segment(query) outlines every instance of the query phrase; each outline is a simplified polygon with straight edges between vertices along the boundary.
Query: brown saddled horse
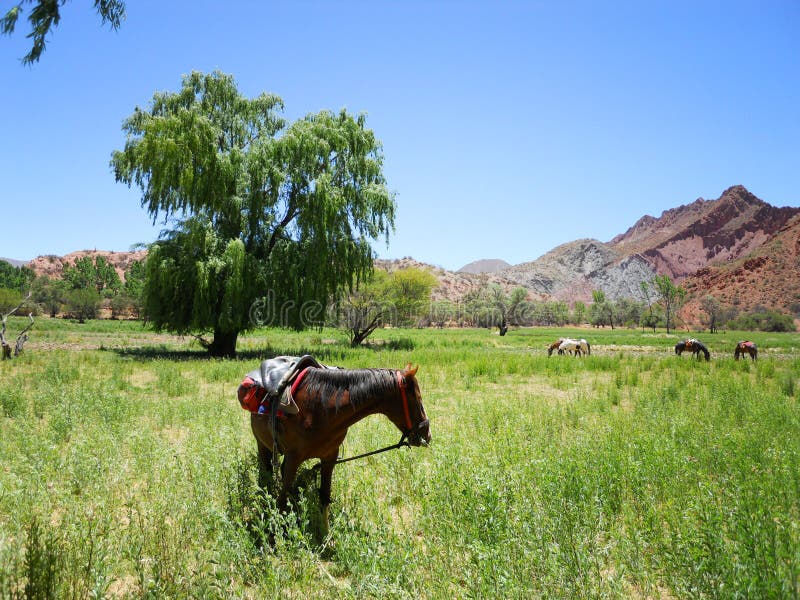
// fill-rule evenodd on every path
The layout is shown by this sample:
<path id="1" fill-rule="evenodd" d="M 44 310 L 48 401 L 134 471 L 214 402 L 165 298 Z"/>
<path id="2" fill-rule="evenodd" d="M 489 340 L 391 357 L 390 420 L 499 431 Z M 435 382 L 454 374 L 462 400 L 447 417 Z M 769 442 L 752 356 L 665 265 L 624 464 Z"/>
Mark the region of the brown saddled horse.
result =
<path id="1" fill-rule="evenodd" d="M 737 343 L 734 354 L 735 360 L 739 361 L 740 354 L 742 355 L 749 354 L 753 361 L 757 360 L 758 352 L 756 344 L 750 341 L 743 340 Z"/>
<path id="2" fill-rule="evenodd" d="M 675 353 L 680 356 L 684 351 L 691 352 L 693 356 L 699 359 L 702 351 L 706 361 L 710 361 L 710 352 L 704 344 L 695 338 L 690 338 L 678 342 L 675 346 Z"/>
<path id="3" fill-rule="evenodd" d="M 377 369 L 307 369 L 291 394 L 300 412 L 272 419 L 269 414 L 251 413 L 251 426 L 258 446 L 258 457 L 263 470 L 272 466 L 273 450 L 283 455 L 281 488 L 277 504 L 282 508 L 286 508 L 288 494 L 294 483 L 299 466 L 306 460 L 317 458 L 321 461 L 321 478 L 319 497 L 324 527 L 327 532 L 333 470 L 339 455 L 339 450 L 350 426 L 371 414 L 383 414 L 396 425 L 403 435 L 398 445 L 424 446 L 430 442 L 429 422 L 422 403 L 420 389 L 415 377 L 417 370 L 409 365 L 403 370 Z M 273 421 L 277 432 L 274 441 L 272 434 Z"/>

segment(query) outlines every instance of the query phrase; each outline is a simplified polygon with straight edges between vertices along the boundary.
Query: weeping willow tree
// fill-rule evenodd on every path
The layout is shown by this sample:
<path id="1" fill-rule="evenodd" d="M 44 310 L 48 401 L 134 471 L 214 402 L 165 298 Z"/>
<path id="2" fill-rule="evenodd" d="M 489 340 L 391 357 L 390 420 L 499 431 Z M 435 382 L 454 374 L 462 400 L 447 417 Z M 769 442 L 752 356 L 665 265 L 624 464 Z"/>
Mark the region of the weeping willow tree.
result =
<path id="1" fill-rule="evenodd" d="M 238 334 L 258 324 L 252 317 L 253 306 L 269 307 L 269 317 L 260 321 L 297 328 L 312 324 L 309 316 L 371 273 L 373 256 L 371 242 L 390 232 L 394 223 L 395 203 L 384 182 L 381 145 L 365 124 L 365 117 L 326 111 L 312 114 L 287 126 L 279 112 L 284 108 L 280 98 L 266 93 L 250 100 L 239 93 L 232 77 L 218 72 L 207 74 L 194 72 L 184 77 L 180 92 L 156 93 L 148 110 L 137 109 L 122 125 L 127 137 L 124 149 L 113 153 L 111 163 L 117 181 L 142 188 L 142 204 L 155 221 L 160 218 L 173 225 L 152 245 L 147 259 L 142 313 L 157 329 L 197 335 L 213 332 L 213 340 L 207 344 L 212 356 L 234 356 Z"/>

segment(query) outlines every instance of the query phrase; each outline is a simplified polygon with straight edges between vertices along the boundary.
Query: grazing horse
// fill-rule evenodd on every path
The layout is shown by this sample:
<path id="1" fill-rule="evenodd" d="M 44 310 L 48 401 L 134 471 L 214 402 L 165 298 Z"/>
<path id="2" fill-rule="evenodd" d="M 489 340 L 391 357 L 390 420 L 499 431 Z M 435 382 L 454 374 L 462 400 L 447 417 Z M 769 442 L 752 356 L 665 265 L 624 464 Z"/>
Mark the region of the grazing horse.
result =
<path id="1" fill-rule="evenodd" d="M 739 360 L 740 355 L 749 354 L 753 361 L 757 360 L 758 351 L 755 343 L 748 341 L 743 340 L 738 342 L 736 346 L 734 354 L 735 360 Z"/>
<path id="2" fill-rule="evenodd" d="M 569 352 L 576 356 L 579 356 L 585 354 L 590 354 L 590 347 L 588 343 L 585 339 L 576 340 L 567 338 L 562 341 L 558 348 L 558 353 L 563 354 Z"/>
<path id="3" fill-rule="evenodd" d="M 321 479 L 319 495 L 324 527 L 327 532 L 333 470 L 349 427 L 369 415 L 382 413 L 404 434 L 398 445 L 427 446 L 431 439 L 428 420 L 422 403 L 420 389 L 415 377 L 417 370 L 409 365 L 403 370 L 377 369 L 337 369 L 309 368 L 299 374 L 290 392 L 299 412 L 295 414 L 286 414 L 275 417 L 269 414 L 251 413 L 251 426 L 257 445 L 259 461 L 263 472 L 271 466 L 275 452 L 283 455 L 281 488 L 277 504 L 283 509 L 287 508 L 287 496 L 293 485 L 299 466 L 306 460 L 317 458 L 321 461 Z"/>
<path id="4" fill-rule="evenodd" d="M 558 340 L 554 342 L 549 345 L 547 350 L 548 352 L 548 356 L 552 355 L 553 351 L 558 351 L 559 355 L 563 353 L 559 350 L 561 343 L 565 341 L 565 338 L 559 338 Z"/>
<path id="5" fill-rule="evenodd" d="M 675 346 L 675 352 L 677 355 L 681 355 L 683 351 L 691 352 L 696 358 L 700 358 L 699 353 L 701 352 L 704 354 L 705 360 L 710 361 L 710 352 L 704 344 L 695 338 L 690 338 L 679 342 Z"/>

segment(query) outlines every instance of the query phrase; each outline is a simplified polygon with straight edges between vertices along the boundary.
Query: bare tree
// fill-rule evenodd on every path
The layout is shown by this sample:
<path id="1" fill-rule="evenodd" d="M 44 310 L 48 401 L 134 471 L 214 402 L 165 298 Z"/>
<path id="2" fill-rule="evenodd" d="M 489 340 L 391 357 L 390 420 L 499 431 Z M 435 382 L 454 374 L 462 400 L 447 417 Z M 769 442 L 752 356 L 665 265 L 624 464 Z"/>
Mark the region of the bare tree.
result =
<path id="1" fill-rule="evenodd" d="M 700 301 L 701 308 L 707 315 L 705 322 L 712 334 L 716 332 L 721 319 L 723 310 L 720 302 L 713 295 L 707 295 Z"/>
<path id="2" fill-rule="evenodd" d="M 31 297 L 29 293 L 24 301 L 7 313 L 2 316 L 2 326 L 0 329 L 0 350 L 3 360 L 12 358 L 12 353 L 11 346 L 7 341 L 5 337 L 7 326 L 7 318 L 15 312 Z M 30 322 L 18 335 L 15 342 L 13 356 L 15 357 L 22 353 L 24 344 L 29 338 L 27 332 L 32 328 L 34 321 L 31 313 L 28 314 Z"/>

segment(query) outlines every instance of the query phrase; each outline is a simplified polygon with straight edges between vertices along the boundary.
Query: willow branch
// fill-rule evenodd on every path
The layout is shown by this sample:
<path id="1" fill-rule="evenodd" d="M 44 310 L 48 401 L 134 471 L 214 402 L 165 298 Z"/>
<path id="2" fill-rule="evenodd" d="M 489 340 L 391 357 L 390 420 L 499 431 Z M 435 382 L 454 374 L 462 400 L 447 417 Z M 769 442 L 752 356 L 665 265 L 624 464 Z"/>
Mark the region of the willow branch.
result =
<path id="1" fill-rule="evenodd" d="M 290 201 L 285 215 L 273 231 L 270 237 L 267 248 L 267 257 L 270 255 L 272 250 L 277 242 L 279 233 L 291 222 L 291 220 L 295 217 L 297 209 L 295 201 Z"/>

